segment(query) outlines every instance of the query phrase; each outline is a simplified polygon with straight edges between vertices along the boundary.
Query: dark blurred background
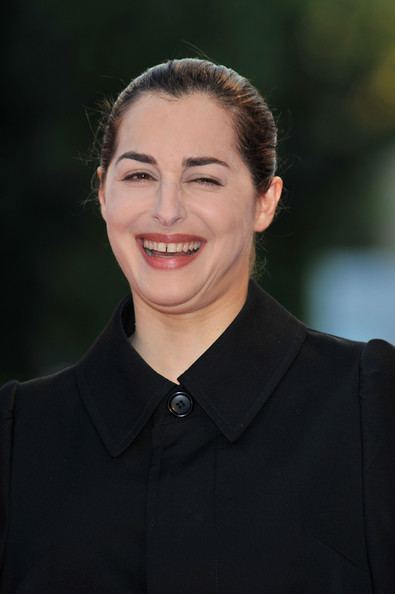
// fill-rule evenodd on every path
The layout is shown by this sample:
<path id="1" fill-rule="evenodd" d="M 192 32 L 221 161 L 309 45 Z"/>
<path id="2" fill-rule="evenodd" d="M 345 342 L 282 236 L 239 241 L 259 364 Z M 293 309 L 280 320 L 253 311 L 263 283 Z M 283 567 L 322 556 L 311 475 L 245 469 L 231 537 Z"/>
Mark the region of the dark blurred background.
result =
<path id="1" fill-rule="evenodd" d="M 97 164 L 90 155 L 100 100 L 115 96 L 130 79 L 151 65 L 175 57 L 205 57 L 232 67 L 248 78 L 260 89 L 274 110 L 280 130 L 280 171 L 286 182 L 283 211 L 259 243 L 260 283 L 301 319 L 322 329 L 364 340 L 374 333 L 395 341 L 395 2 L 391 0 L 297 0 L 258 1 L 222 0 L 129 2 L 19 0 L 7 8 L 2 25 L 3 61 L 1 187 L 1 333 L 0 382 L 49 373 L 75 361 L 95 338 L 128 288 L 113 259 L 89 182 Z"/>

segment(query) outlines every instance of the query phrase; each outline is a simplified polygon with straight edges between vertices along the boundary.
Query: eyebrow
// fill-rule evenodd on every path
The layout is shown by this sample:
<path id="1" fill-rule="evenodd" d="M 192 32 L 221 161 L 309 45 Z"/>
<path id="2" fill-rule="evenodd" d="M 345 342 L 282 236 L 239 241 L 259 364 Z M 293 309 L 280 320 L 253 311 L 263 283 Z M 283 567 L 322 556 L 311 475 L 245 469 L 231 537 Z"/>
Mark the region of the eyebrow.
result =
<path id="1" fill-rule="evenodd" d="M 183 167 L 188 168 L 186 167 L 191 167 L 202 166 L 210 164 L 217 164 L 229 168 L 229 166 L 226 162 L 215 157 L 207 156 L 201 156 L 199 157 L 191 157 L 183 160 Z"/>
<path id="2" fill-rule="evenodd" d="M 201 156 L 197 157 L 193 157 L 187 158 L 183 160 L 182 164 L 184 168 L 202 166 L 210 164 L 217 164 L 229 168 L 229 166 L 226 162 L 215 157 L 207 156 Z M 157 165 L 157 162 L 154 157 L 143 153 L 139 153 L 134 151 L 127 151 L 119 156 L 116 162 L 116 164 L 123 159 L 135 160 L 139 162 L 153 165 Z"/>

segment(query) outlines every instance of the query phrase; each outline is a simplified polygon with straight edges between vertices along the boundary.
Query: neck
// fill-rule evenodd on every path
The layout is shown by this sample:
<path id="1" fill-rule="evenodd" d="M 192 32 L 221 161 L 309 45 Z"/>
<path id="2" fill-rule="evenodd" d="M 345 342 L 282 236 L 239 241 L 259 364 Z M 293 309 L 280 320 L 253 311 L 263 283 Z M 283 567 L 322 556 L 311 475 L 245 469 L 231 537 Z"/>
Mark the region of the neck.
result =
<path id="1" fill-rule="evenodd" d="M 155 309 L 134 295 L 133 299 L 135 312 L 135 331 L 129 341 L 140 355 L 154 370 L 174 383 L 178 383 L 177 378 L 197 360 L 215 341 L 233 321 L 244 305 L 247 293 L 248 283 L 240 286 L 236 295 L 232 294 L 232 299 L 225 295 L 199 310 L 173 314 Z"/>

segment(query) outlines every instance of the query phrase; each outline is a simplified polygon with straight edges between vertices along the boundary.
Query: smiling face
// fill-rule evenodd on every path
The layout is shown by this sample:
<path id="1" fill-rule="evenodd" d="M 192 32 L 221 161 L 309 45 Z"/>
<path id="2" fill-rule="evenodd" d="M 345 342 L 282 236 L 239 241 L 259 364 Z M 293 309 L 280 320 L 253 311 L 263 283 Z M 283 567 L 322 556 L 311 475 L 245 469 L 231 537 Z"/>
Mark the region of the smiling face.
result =
<path id="1" fill-rule="evenodd" d="M 258 196 L 249 170 L 240 156 L 231 116 L 206 94 L 194 93 L 180 98 L 145 93 L 126 112 L 119 127 L 116 150 L 105 176 L 98 170 L 101 181 L 99 193 L 102 214 L 106 222 L 109 240 L 114 254 L 130 285 L 135 302 L 139 300 L 160 311 L 180 313 L 196 311 L 217 301 L 238 300 L 245 297 L 249 275 L 249 262 L 254 232 L 263 230 L 271 223 L 281 191 L 281 179 L 275 178 L 267 192 Z"/>

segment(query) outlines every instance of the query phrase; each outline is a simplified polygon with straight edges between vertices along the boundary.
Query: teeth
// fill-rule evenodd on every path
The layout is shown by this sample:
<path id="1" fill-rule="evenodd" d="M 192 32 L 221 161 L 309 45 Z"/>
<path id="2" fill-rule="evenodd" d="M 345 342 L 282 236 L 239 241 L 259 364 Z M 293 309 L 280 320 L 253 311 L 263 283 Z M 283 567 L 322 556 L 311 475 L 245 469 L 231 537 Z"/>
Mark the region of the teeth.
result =
<path id="1" fill-rule="evenodd" d="M 197 241 L 192 241 L 188 243 L 173 243 L 157 242 L 146 239 L 143 239 L 143 246 L 145 250 L 146 250 L 164 253 L 185 253 L 197 251 L 201 246 L 201 242 Z"/>

